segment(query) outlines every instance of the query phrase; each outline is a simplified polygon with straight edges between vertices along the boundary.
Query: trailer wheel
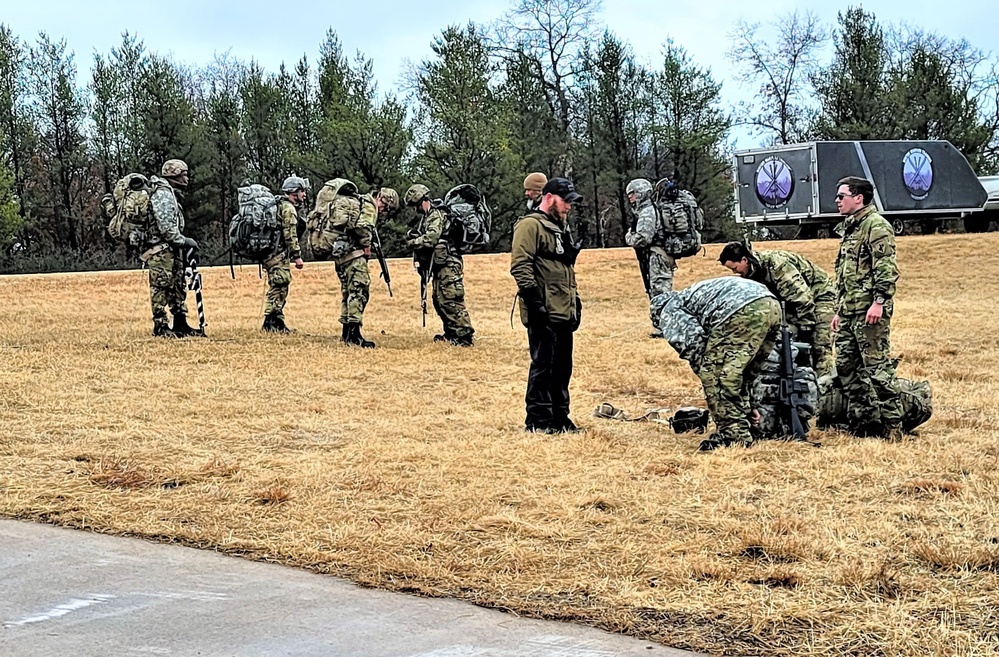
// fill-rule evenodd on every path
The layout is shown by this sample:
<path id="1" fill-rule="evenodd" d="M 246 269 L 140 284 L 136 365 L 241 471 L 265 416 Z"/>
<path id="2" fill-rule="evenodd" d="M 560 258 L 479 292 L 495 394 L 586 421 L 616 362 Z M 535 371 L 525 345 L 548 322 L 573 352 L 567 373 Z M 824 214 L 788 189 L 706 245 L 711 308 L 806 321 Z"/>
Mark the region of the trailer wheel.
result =
<path id="1" fill-rule="evenodd" d="M 896 236 L 900 236 L 905 234 L 906 230 L 906 225 L 903 220 L 898 218 L 893 218 L 890 223 Z"/>
<path id="2" fill-rule="evenodd" d="M 964 222 L 965 231 L 969 233 L 978 233 L 987 232 L 990 225 L 990 218 L 987 216 L 970 215 L 972 216 L 965 217 Z"/>

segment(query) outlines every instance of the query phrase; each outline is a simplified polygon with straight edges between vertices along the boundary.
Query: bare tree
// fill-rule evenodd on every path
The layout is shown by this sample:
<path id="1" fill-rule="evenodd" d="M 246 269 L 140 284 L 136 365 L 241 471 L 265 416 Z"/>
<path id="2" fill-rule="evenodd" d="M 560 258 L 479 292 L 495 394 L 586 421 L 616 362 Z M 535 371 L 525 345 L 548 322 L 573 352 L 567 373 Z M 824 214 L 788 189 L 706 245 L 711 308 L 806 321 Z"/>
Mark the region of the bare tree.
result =
<path id="1" fill-rule="evenodd" d="M 597 17 L 601 7 L 601 0 L 517 0 L 517 4 L 497 24 L 493 51 L 508 62 L 520 57 L 525 58 L 544 92 L 544 99 L 565 136 L 567 148 L 560 168 L 567 173 L 572 170 L 571 141 L 573 121 L 573 94 L 577 84 L 577 78 L 585 64 L 583 54 L 587 44 L 599 37 L 600 29 Z"/>
<path id="2" fill-rule="evenodd" d="M 733 43 L 727 56 L 741 71 L 736 79 L 760 86 L 755 101 L 741 104 L 739 122 L 771 136 L 776 143 L 792 143 L 805 137 L 816 111 L 809 89 L 809 82 L 818 67 L 817 56 L 829 37 L 828 31 L 810 11 L 801 15 L 797 11 L 776 20 L 771 26 L 777 30 L 777 39 L 768 40 L 759 35 L 760 23 L 750 24 L 740 20 L 731 36 Z"/>

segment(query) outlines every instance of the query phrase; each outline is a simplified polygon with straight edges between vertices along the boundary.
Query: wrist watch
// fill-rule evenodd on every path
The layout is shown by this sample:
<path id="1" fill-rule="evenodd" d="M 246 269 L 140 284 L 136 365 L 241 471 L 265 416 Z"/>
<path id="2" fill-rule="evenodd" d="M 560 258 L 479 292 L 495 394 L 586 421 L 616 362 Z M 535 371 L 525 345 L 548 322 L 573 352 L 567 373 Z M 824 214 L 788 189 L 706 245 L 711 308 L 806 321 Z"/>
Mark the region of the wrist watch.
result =
<path id="1" fill-rule="evenodd" d="M 880 305 L 884 305 L 886 303 L 886 299 L 884 296 L 880 295 L 876 295 L 874 298 L 874 302 Z"/>

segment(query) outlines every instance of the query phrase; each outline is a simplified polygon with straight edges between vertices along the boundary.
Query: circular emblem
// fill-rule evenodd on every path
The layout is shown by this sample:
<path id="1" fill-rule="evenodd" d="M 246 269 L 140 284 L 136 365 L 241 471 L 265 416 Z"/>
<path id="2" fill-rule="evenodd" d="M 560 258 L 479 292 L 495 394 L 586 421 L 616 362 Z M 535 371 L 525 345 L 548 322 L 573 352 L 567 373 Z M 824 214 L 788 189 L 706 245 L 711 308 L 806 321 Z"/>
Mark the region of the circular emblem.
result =
<path id="1" fill-rule="evenodd" d="M 757 169 L 755 176 L 756 195 L 762 204 L 770 208 L 778 208 L 786 204 L 792 195 L 794 188 L 794 179 L 793 172 L 788 164 L 782 159 L 776 156 L 772 156 L 763 160 Z"/>
<path id="2" fill-rule="evenodd" d="M 933 182 L 933 176 L 932 159 L 926 151 L 920 148 L 912 148 L 904 155 L 902 165 L 902 174 L 904 184 L 911 197 L 915 200 L 922 200 L 927 197 Z"/>

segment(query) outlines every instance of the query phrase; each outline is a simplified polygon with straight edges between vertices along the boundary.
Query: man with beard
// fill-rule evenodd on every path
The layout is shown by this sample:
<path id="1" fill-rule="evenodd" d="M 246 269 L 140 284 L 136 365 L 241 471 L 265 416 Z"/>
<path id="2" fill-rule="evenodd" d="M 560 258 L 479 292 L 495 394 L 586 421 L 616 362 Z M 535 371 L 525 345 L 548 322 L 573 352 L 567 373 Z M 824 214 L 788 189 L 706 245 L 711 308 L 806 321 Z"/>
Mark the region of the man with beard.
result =
<path id="1" fill-rule="evenodd" d="M 526 395 L 526 430 L 549 434 L 580 431 L 569 417 L 569 384 L 572 372 L 573 334 L 580 324 L 581 304 L 577 293 L 574 265 L 579 248 L 572 243 L 567 221 L 572 204 L 583 200 L 571 181 L 564 178 L 553 178 L 543 187 L 539 208 L 521 218 L 515 226 L 512 241 L 510 271 L 518 286 L 521 320 L 527 329 L 531 360 Z"/>

